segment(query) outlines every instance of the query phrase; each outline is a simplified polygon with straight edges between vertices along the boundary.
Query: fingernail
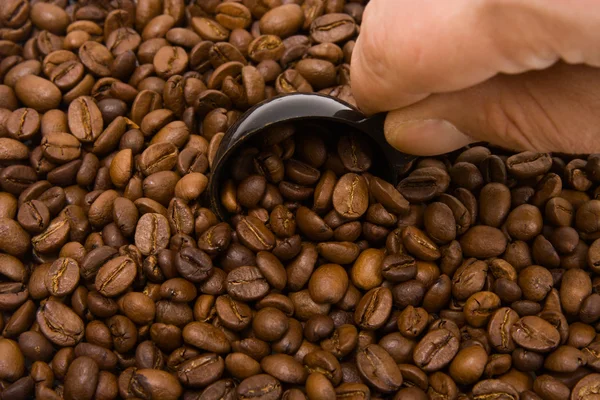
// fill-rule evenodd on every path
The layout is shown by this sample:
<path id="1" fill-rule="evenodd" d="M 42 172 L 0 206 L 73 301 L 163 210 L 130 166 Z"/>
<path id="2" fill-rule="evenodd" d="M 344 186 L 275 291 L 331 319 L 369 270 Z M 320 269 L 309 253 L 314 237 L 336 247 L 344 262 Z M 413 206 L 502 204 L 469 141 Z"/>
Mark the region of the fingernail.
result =
<path id="1" fill-rule="evenodd" d="M 447 120 L 439 119 L 411 120 L 399 122 L 392 120 L 386 120 L 385 129 L 386 138 L 391 145 L 401 151 L 415 155 L 428 156 L 437 155 L 453 151 L 474 142 L 472 138 L 462 132 Z"/>

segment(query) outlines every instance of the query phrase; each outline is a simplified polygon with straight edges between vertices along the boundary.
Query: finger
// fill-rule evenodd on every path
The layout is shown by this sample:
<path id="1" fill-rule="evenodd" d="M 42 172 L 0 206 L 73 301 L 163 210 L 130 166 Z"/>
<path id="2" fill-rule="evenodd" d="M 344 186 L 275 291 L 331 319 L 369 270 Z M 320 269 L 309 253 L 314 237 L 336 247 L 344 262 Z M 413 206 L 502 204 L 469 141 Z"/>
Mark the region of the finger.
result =
<path id="1" fill-rule="evenodd" d="M 391 145 L 404 152 L 423 156 L 440 154 L 455 150 L 473 141 L 485 141 L 514 150 L 529 150 L 543 152 L 587 153 L 600 152 L 600 95 L 600 69 L 580 65 L 576 66 L 559 63 L 547 70 L 531 72 L 515 76 L 499 75 L 479 85 L 457 92 L 433 95 L 416 104 L 388 113 L 385 125 L 386 138 Z"/>
<path id="2" fill-rule="evenodd" d="M 543 69 L 562 59 L 569 63 L 584 63 L 600 67 L 600 48 L 597 44 L 600 38 L 600 9 L 594 0 L 567 1 L 563 0 L 488 0 L 484 1 L 460 0 L 445 1 L 429 0 L 373 0 L 366 7 L 359 37 L 354 49 L 351 67 L 353 94 L 360 108 L 369 113 L 396 109 L 423 99 L 431 93 L 441 93 L 458 90 L 480 83 L 500 73 L 515 74 L 530 70 Z"/>

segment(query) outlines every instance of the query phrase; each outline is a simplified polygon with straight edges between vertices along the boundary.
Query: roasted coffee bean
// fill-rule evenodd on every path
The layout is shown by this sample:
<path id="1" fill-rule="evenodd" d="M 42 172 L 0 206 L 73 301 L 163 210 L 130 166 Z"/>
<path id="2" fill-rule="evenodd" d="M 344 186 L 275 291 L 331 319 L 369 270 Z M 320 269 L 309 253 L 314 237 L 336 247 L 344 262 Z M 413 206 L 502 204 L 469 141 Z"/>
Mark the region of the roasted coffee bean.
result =
<path id="1" fill-rule="evenodd" d="M 357 365 L 361 375 L 367 382 L 380 391 L 388 393 L 398 390 L 403 381 L 401 373 L 393 359 L 386 350 L 379 346 L 374 344 L 370 344 L 358 352 L 357 357 Z"/>
<path id="2" fill-rule="evenodd" d="M 291 356 L 283 354 L 278 354 L 274 355 L 265 356 L 261 361 L 261 366 L 262 370 L 280 381 L 285 383 L 302 384 L 305 382 L 308 374 L 306 370 L 301 363 L 297 361 Z"/>
<path id="3" fill-rule="evenodd" d="M 84 43 L 79 49 L 79 57 L 84 65 L 94 74 L 101 77 L 110 76 L 110 67 L 114 59 L 114 58 L 110 51 L 102 44 L 93 41 L 89 41 Z"/>
<path id="4" fill-rule="evenodd" d="M 272 232 L 268 230 L 262 222 L 257 217 L 249 216 L 241 219 L 238 223 L 236 228 L 236 232 L 240 241 L 247 247 L 256 252 L 261 251 L 271 250 L 275 244 L 275 238 Z"/>
<path id="5" fill-rule="evenodd" d="M 296 212 L 296 223 L 300 231 L 309 238 L 313 240 L 319 240 L 319 241 L 331 239 L 333 232 L 331 228 L 326 224 L 324 220 L 315 213 L 306 207 L 300 206 Z"/>
<path id="6" fill-rule="evenodd" d="M 126 256 L 121 256 L 112 259 L 100 268 L 96 276 L 95 282 L 96 290 L 101 294 L 107 297 L 113 297 L 125 291 L 131 284 L 134 280 L 136 275 L 136 266 L 133 260 Z"/>
<path id="7" fill-rule="evenodd" d="M 369 290 L 382 284 L 382 272 L 381 268 L 384 257 L 384 252 L 376 249 L 368 249 L 361 252 L 361 253 L 353 265 L 350 276 L 353 284 L 362 289 Z"/>
<path id="8" fill-rule="evenodd" d="M 68 117 L 69 127 L 74 136 L 81 142 L 94 142 L 102 132 L 103 128 L 102 118 L 98 107 L 91 97 L 83 96 L 70 103 Z"/>
<path id="9" fill-rule="evenodd" d="M 79 342 L 83 337 L 84 333 L 84 324 L 80 317 L 68 307 L 55 301 L 48 301 L 40 307 L 37 313 L 36 319 L 42 333 L 54 344 L 60 346 L 73 346 Z"/>
<path id="10" fill-rule="evenodd" d="M 486 397 L 491 394 L 508 398 L 518 396 L 518 393 L 514 387 L 510 384 L 504 382 L 500 380 L 490 379 L 478 382 L 473 388 L 473 393 L 476 399 L 481 399 Z"/>
<path id="11" fill-rule="evenodd" d="M 283 390 L 280 381 L 270 375 L 264 374 L 259 374 L 245 379 L 237 386 L 237 396 L 240 398 L 257 398 L 261 400 L 275 400 L 280 398 Z"/>
<path id="12" fill-rule="evenodd" d="M 253 301 L 261 298 L 266 294 L 269 289 L 269 285 L 260 271 L 257 267 L 244 266 L 236 269 L 230 272 L 227 277 L 227 281 L 226 285 L 228 294 L 235 299 L 242 301 Z"/>
<path id="13" fill-rule="evenodd" d="M 137 224 L 135 234 L 135 241 L 136 245 L 144 255 L 154 254 L 160 250 L 167 247 L 170 235 L 170 228 L 168 220 L 163 215 L 154 213 L 147 213 L 140 218 Z"/>
<path id="14" fill-rule="evenodd" d="M 336 211 L 345 218 L 354 219 L 361 217 L 366 211 L 368 207 L 368 187 L 364 178 L 356 174 L 349 173 L 343 176 L 339 179 L 335 186 L 333 194 L 333 205 Z"/>
<path id="15" fill-rule="evenodd" d="M 312 299 L 319 303 L 329 303 L 333 304 L 339 302 L 346 292 L 348 285 L 348 276 L 345 270 L 340 265 L 334 264 L 326 264 L 316 269 L 310 278 L 308 285 L 309 291 Z"/>
<path id="16" fill-rule="evenodd" d="M 79 283 L 79 265 L 74 259 L 68 258 L 60 258 L 55 261 L 49 269 L 45 279 L 45 284 L 48 291 L 51 295 L 61 297 L 73 292 Z"/>
<path id="17" fill-rule="evenodd" d="M 310 32 L 312 39 L 319 43 L 338 43 L 343 42 L 351 38 L 356 33 L 356 25 L 352 17 L 345 14 L 340 14 L 335 13 L 324 15 L 315 19 L 310 27 Z"/>
<path id="18" fill-rule="evenodd" d="M 289 326 L 288 319 L 282 311 L 272 307 L 266 307 L 258 311 L 254 317 L 252 323 L 253 330 L 256 337 L 262 340 L 270 342 L 280 340 L 288 330 Z"/>
<path id="19" fill-rule="evenodd" d="M 406 227 L 402 233 L 402 241 L 408 252 L 422 260 L 433 261 L 441 257 L 441 254 L 437 245 L 422 231 L 415 227 Z"/>
<path id="20" fill-rule="evenodd" d="M 32 200 L 22 204 L 18 211 L 17 220 L 21 226 L 31 233 L 39 233 L 45 230 L 48 226 L 50 222 L 50 213 L 48 208 L 45 204 L 38 200 Z"/>
<path id="21" fill-rule="evenodd" d="M 547 172 L 550 168 L 552 164 L 552 161 L 549 155 L 544 153 L 523 152 L 509 157 L 506 161 L 507 171 L 517 177 L 523 179 L 541 175 Z"/>
<path id="22" fill-rule="evenodd" d="M 140 396 L 150 397 L 153 393 L 160 392 L 163 399 L 177 399 L 182 393 L 182 389 L 180 384 L 174 376 L 164 371 L 153 369 L 140 369 L 131 372 L 130 380 L 123 384 L 125 393 L 134 393 Z M 120 378 L 124 377 L 125 371 Z M 120 383 L 118 387 L 122 387 Z"/>
<path id="23" fill-rule="evenodd" d="M 365 294 L 358 304 L 354 316 L 355 323 L 364 329 L 369 329 L 374 330 L 380 328 L 387 320 L 391 312 L 392 306 L 392 294 L 389 289 L 382 287 L 372 289 Z"/>
<path id="24" fill-rule="evenodd" d="M 403 282 L 415 278 L 417 274 L 417 266 L 414 258 L 405 254 L 395 254 L 387 256 L 383 259 L 382 268 L 382 275 L 384 279 L 393 282 Z"/>
<path id="25" fill-rule="evenodd" d="M 285 288 L 287 281 L 287 274 L 280 260 L 271 253 L 267 252 L 259 252 L 256 256 L 256 264 L 262 274 L 271 286 L 279 290 Z"/>
<path id="26" fill-rule="evenodd" d="M 208 278 L 212 272 L 213 265 L 209 256 L 201 250 L 191 247 L 187 247 L 181 250 L 175 260 L 175 264 L 178 271 L 184 278 L 196 283 L 204 280 Z"/>
<path id="27" fill-rule="evenodd" d="M 409 176 L 402 180 L 398 186 L 398 190 L 407 200 L 415 202 L 427 201 L 442 193 L 447 189 L 450 182 L 450 177 L 445 170 L 435 167 L 424 167 L 413 171 Z"/>
<path id="28" fill-rule="evenodd" d="M 183 338 L 186 343 L 201 349 L 205 351 L 219 353 L 228 353 L 230 350 L 230 344 L 225 335 L 217 328 L 205 322 L 192 322 L 183 329 Z"/>
<path id="29" fill-rule="evenodd" d="M 426 372 L 432 372 L 441 369 L 450 363 L 458 351 L 459 345 L 459 341 L 449 330 L 441 328 L 432 331 L 427 334 L 419 341 L 414 349 L 414 363 Z"/>
<path id="30" fill-rule="evenodd" d="M 63 164 L 78 158 L 81 153 L 81 146 L 78 139 L 74 136 L 67 133 L 57 132 L 53 132 L 44 137 L 41 143 L 43 154 L 48 160 L 58 164 Z"/>
<path id="31" fill-rule="evenodd" d="M 65 378 L 65 396 L 71 398 L 91 399 L 95 391 L 98 381 L 99 368 L 97 363 L 92 358 L 84 356 L 80 356 L 73 360 L 73 361 L 70 365 Z"/>
<path id="32" fill-rule="evenodd" d="M 526 349 L 539 352 L 547 352 L 552 350 L 558 346 L 560 342 L 560 336 L 558 330 L 548 322 L 539 317 L 533 316 L 526 316 L 513 323 L 511 330 L 511 336 L 516 343 Z"/>
<path id="33" fill-rule="evenodd" d="M 507 244 L 507 240 L 504 234 L 499 229 L 483 225 L 471 227 L 461 238 L 460 243 L 465 255 L 469 257 L 477 257 L 481 258 L 494 257 L 498 256 L 505 251 Z"/>
<path id="34" fill-rule="evenodd" d="M 44 112 L 58 107 L 62 98 L 62 94 L 56 85 L 50 81 L 35 75 L 27 75 L 20 78 L 15 84 L 14 91 L 19 100 L 28 107 L 32 108 L 39 112 Z"/>

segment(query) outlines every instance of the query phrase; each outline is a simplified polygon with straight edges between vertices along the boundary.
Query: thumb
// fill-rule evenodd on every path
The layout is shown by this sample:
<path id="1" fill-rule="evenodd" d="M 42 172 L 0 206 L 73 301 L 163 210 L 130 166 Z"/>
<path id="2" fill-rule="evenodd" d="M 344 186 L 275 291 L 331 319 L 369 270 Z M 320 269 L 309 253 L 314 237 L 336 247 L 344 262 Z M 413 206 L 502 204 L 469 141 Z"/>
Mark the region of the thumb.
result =
<path id="1" fill-rule="evenodd" d="M 484 141 L 513 150 L 528 150 L 542 152 L 589 153 L 600 152 L 600 95 L 600 69 L 579 65 L 570 65 L 559 63 L 546 70 L 530 72 L 518 75 L 498 75 L 485 82 L 457 92 L 435 94 L 413 105 L 388 113 L 385 124 L 385 134 L 389 144 L 406 153 L 423 156 L 436 155 L 452 151 L 474 142 Z"/>

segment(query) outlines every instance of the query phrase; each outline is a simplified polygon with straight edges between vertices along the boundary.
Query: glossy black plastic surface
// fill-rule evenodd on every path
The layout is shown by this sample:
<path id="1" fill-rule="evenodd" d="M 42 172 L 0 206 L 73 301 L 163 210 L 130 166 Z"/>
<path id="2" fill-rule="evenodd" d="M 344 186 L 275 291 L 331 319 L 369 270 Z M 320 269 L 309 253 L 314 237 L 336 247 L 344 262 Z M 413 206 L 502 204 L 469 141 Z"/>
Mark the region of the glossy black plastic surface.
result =
<path id="1" fill-rule="evenodd" d="M 227 213 L 223 208 L 220 201 L 220 186 L 227 163 L 230 158 L 241 145 L 267 127 L 278 123 L 305 120 L 321 120 L 350 126 L 363 132 L 370 137 L 377 143 L 382 154 L 386 159 L 389 166 L 387 178 L 396 184 L 398 176 L 397 171 L 401 171 L 405 165 L 415 158 L 399 152 L 388 144 L 384 137 L 383 128 L 385 114 L 380 114 L 367 118 L 359 111 L 348 104 L 330 96 L 312 93 L 295 93 L 276 97 L 257 105 L 246 112 L 225 134 L 218 149 L 213 163 L 212 172 L 208 189 L 212 209 L 222 219 L 227 219 Z"/>

